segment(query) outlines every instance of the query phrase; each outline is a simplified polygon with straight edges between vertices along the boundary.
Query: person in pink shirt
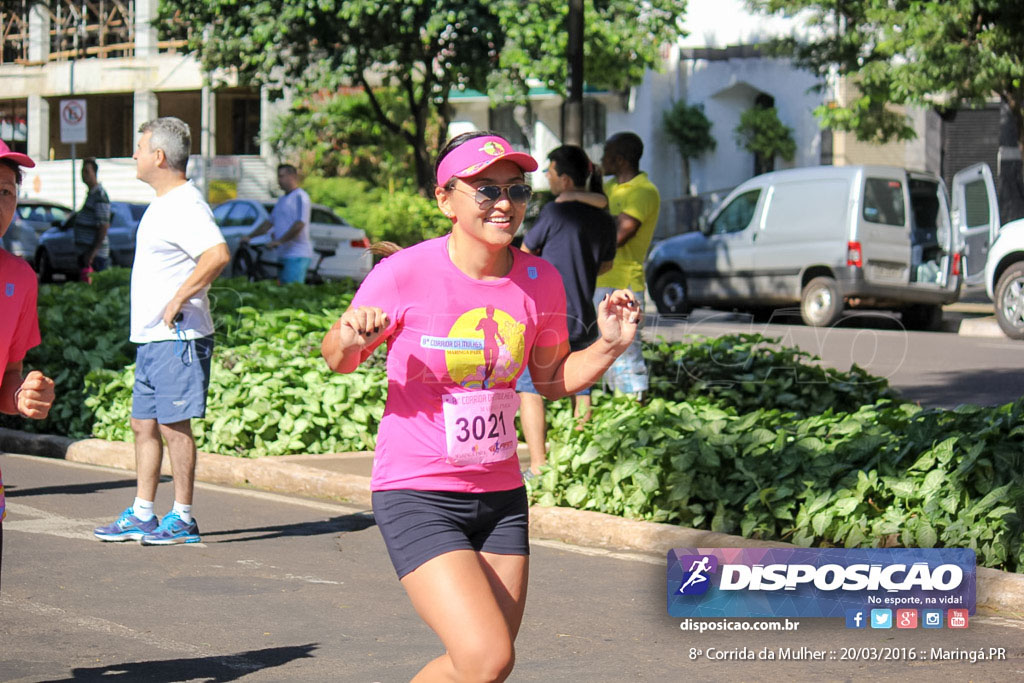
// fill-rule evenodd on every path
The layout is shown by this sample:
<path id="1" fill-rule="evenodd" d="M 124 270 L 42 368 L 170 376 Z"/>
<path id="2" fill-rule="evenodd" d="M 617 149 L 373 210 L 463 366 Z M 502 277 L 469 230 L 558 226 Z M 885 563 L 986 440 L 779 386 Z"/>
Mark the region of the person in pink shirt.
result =
<path id="1" fill-rule="evenodd" d="M 40 344 L 36 305 L 37 299 L 37 281 L 34 271 L 26 262 L 0 248 L 0 367 L 3 371 L 0 387 L 0 412 L 35 419 L 42 419 L 47 416 L 54 399 L 54 382 L 40 371 L 33 371 L 23 377 L 23 360 L 28 350 Z M 14 217 L 22 174 L 21 167 L 34 167 L 34 162 L 26 155 L 14 152 L 0 140 L 0 238 L 7 231 Z M 5 503 L 2 476 L 0 472 L 0 560 L 2 560 L 2 522 L 5 515 Z"/>
<path id="2" fill-rule="evenodd" d="M 335 372 L 352 373 L 383 341 L 387 343 L 388 398 L 379 429 L 371 483 L 374 515 L 399 578 L 418 613 L 441 639 L 447 651 L 420 670 L 415 681 L 467 679 L 505 680 L 514 665 L 514 646 L 526 599 L 528 571 L 528 504 L 516 453 L 516 379 L 528 365 L 537 390 L 550 400 L 574 394 L 594 383 L 633 340 L 639 321 L 639 307 L 630 290 L 616 290 L 598 306 L 600 336 L 590 347 L 569 353 L 564 286 L 557 271 L 545 260 L 510 247 L 532 193 L 524 175 L 537 169 L 537 162 L 527 154 L 515 152 L 507 140 L 488 132 L 469 132 L 451 139 L 441 150 L 435 165 L 437 205 L 454 224 L 449 234 L 394 253 L 376 266 L 362 283 L 349 307 L 325 336 L 321 353 Z"/>

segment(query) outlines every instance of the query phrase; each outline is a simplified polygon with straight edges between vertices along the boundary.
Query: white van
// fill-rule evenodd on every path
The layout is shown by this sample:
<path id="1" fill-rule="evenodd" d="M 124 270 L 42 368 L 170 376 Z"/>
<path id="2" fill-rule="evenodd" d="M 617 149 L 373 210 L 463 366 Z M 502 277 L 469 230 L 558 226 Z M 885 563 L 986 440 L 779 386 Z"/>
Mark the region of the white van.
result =
<path id="1" fill-rule="evenodd" d="M 943 181 L 935 175 L 879 166 L 816 167 L 779 171 L 755 177 L 732 191 L 699 232 L 678 235 L 658 243 L 649 255 L 645 269 L 648 288 L 661 314 L 682 314 L 697 306 L 730 307 L 761 314 L 775 307 L 799 304 L 802 320 L 812 326 L 828 326 L 837 321 L 846 307 L 898 309 L 908 327 L 923 329 L 936 327 L 941 320 L 941 305 L 956 301 L 962 284 L 982 281 L 986 251 L 998 228 L 998 209 L 991 171 L 981 163 L 964 170 L 954 178 L 952 212 Z"/>

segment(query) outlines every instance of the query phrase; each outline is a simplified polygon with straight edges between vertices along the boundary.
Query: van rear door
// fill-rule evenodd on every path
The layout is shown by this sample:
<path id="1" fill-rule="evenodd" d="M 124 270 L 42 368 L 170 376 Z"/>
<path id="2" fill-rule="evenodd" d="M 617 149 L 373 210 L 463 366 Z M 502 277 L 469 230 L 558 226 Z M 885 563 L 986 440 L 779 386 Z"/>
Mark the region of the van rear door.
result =
<path id="1" fill-rule="evenodd" d="M 984 271 L 990 246 L 997 236 L 1000 225 L 998 203 L 992 174 L 988 164 L 979 163 L 962 170 L 954 176 L 952 184 L 952 205 L 951 218 L 954 230 L 958 233 L 964 252 L 962 267 L 966 284 L 975 285 L 983 283 Z"/>
<path id="2" fill-rule="evenodd" d="M 891 175 L 883 169 L 866 169 L 861 189 L 860 214 L 857 223 L 858 229 L 855 241 L 860 243 L 865 280 L 872 284 L 884 286 L 909 284 L 910 280 L 911 258 L 911 243 L 908 219 L 907 189 L 905 185 L 905 175 L 897 169 L 892 170 Z"/>

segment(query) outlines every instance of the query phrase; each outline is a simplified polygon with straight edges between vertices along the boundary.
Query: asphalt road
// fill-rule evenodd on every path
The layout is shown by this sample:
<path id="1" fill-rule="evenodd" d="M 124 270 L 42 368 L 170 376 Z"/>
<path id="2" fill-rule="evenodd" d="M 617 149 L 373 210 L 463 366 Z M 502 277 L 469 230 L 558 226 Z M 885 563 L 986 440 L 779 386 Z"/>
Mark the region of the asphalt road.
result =
<path id="1" fill-rule="evenodd" d="M 920 332 L 904 330 L 889 313 L 875 312 L 848 314 L 839 325 L 829 328 L 815 328 L 781 322 L 755 323 L 748 316 L 698 309 L 685 318 L 661 318 L 653 315 L 644 334 L 645 339 L 676 341 L 688 335 L 718 336 L 724 334 L 754 333 L 779 340 L 781 344 L 799 348 L 821 359 L 824 366 L 846 371 L 855 363 L 877 377 L 883 377 L 907 399 L 925 406 L 952 408 L 962 404 L 998 405 L 1014 401 L 1024 395 L 1024 343 L 1003 337 L 971 337 L 949 332 Z M 779 311 L 776 321 L 793 320 L 792 316 Z"/>
<path id="2" fill-rule="evenodd" d="M 102 543 L 91 537 L 92 527 L 109 521 L 133 499 L 133 480 L 126 472 L 26 456 L 2 455 L 2 468 L 8 491 L 0 615 L 0 681 L 403 681 L 440 650 L 438 640 L 415 616 L 392 571 L 368 510 L 245 490 L 198 485 L 195 509 L 203 537 L 201 545 L 162 547 Z M 665 556 L 617 554 L 540 541 L 533 543 L 529 600 L 512 681 L 737 680 L 1007 680 L 1024 678 L 1024 622 L 974 616 L 967 630 L 874 631 L 846 629 L 841 619 L 803 619 L 796 631 L 692 633 L 666 614 Z M 1001 647 L 1006 659 L 938 660 L 942 654 L 968 658 L 973 651 L 998 656 Z M 781 659 L 801 653 L 804 647 L 822 654 L 823 660 Z M 167 510 L 171 490 L 165 482 L 158 496 L 157 511 Z M 775 660 L 719 659 L 714 657 L 758 657 L 762 652 L 776 655 Z"/>

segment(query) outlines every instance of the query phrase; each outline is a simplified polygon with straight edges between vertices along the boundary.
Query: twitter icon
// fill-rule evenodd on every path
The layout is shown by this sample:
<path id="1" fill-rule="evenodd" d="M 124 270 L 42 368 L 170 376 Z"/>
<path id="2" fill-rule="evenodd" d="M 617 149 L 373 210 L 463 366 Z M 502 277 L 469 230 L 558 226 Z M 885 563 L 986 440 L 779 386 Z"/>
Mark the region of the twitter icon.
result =
<path id="1" fill-rule="evenodd" d="M 892 611 L 889 609 L 871 609 L 871 627 L 877 629 L 892 629 Z"/>

